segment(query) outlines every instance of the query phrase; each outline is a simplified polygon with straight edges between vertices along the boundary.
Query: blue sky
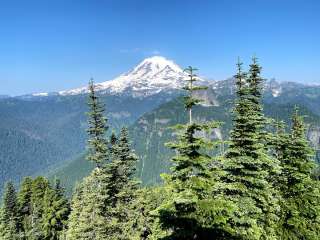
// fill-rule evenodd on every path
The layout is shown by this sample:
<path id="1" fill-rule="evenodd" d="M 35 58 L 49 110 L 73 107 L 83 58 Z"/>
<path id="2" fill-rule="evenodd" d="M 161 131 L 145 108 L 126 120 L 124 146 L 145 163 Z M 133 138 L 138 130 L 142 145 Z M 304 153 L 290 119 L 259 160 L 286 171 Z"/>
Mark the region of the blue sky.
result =
<path id="1" fill-rule="evenodd" d="M 108 80 L 128 70 L 144 58 L 157 54 L 174 60 L 181 66 L 193 65 L 199 68 L 201 75 L 216 79 L 224 79 L 234 74 L 236 60 L 239 55 L 248 64 L 253 53 L 258 56 L 264 69 L 264 76 L 268 78 L 274 77 L 279 80 L 320 83 L 320 0 L 218 0 L 110 0 L 0 0 L 0 94 L 16 95 L 35 92 L 57 91 L 85 85 L 90 77 L 94 77 L 97 82 Z"/>

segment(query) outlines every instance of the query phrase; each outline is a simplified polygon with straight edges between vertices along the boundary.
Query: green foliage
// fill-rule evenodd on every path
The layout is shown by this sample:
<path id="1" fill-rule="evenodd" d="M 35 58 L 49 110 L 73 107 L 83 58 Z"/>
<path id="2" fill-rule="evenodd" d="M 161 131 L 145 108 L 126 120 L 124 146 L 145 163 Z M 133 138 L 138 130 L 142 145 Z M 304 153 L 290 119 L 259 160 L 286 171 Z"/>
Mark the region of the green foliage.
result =
<path id="1" fill-rule="evenodd" d="M 59 239 L 60 234 L 65 227 L 68 216 L 68 204 L 67 199 L 63 196 L 63 192 L 58 183 L 53 187 L 51 187 L 47 179 L 43 177 L 38 177 L 34 179 L 26 176 L 21 185 L 20 190 L 16 196 L 15 190 L 11 182 L 6 189 L 4 197 L 3 205 L 1 209 L 0 226 L 1 239 L 23 239 L 27 240 L 44 239 L 48 239 L 52 240 Z"/>
<path id="2" fill-rule="evenodd" d="M 106 163 L 108 159 L 108 142 L 106 138 L 107 121 L 104 115 L 104 108 L 95 92 L 95 86 L 92 80 L 89 83 L 89 89 L 88 104 L 90 111 L 88 114 L 88 128 L 87 132 L 89 136 L 88 143 L 89 152 L 88 150 L 87 159 L 95 163 L 96 167 L 89 176 L 84 179 L 73 197 L 71 208 L 71 213 L 70 220 L 68 224 L 67 239 L 106 239 L 108 235 L 106 227 L 107 220 L 106 205 L 108 197 L 108 178 L 106 170 Z"/>
<path id="3" fill-rule="evenodd" d="M 234 109 L 234 125 L 231 134 L 231 140 L 226 156 L 225 168 L 227 172 L 223 180 L 227 183 L 225 191 L 226 197 L 238 204 L 239 211 L 236 215 L 237 217 L 234 222 L 234 227 L 243 239 L 244 235 L 249 239 L 277 239 L 277 235 L 275 231 L 277 227 L 279 206 L 278 208 L 279 194 L 274 190 L 271 178 L 272 175 L 279 171 L 278 161 L 274 158 L 268 156 L 264 146 L 263 131 L 265 124 L 265 120 L 263 116 L 261 102 L 262 79 L 260 76 L 261 69 L 254 58 L 250 68 L 249 75 L 242 73 L 241 63 L 238 63 L 238 72 L 236 76 L 237 97 Z"/>
<path id="4" fill-rule="evenodd" d="M 88 176 L 93 169 L 94 169 L 95 165 L 93 162 L 89 162 L 86 158 L 86 154 L 82 154 L 71 161 L 62 168 L 59 169 L 52 174 L 49 178 L 52 180 L 56 179 L 56 178 L 60 179 L 63 186 L 65 188 L 66 194 L 70 199 L 71 197 L 76 184 L 82 181 L 84 177 Z"/>
<path id="5" fill-rule="evenodd" d="M 66 234 L 66 239 L 77 239 L 79 238 L 81 233 L 81 229 L 79 226 L 79 217 L 83 210 L 83 200 L 84 188 L 84 184 L 86 181 L 86 177 L 83 182 L 80 183 L 82 184 L 77 184 L 74 190 L 70 206 L 71 206 L 71 210 L 68 221 L 68 228 Z"/>
<path id="6" fill-rule="evenodd" d="M 72 201 L 71 208 L 71 215 L 70 217 L 67 235 L 67 239 L 73 240 L 74 239 L 84 239 L 93 240 L 108 239 L 108 234 L 106 226 L 107 221 L 106 214 L 106 205 L 107 195 L 106 188 L 107 182 L 105 176 L 105 170 L 102 166 L 101 168 L 95 168 L 89 176 L 85 178 L 74 196 Z"/>
<path id="7" fill-rule="evenodd" d="M 313 152 L 305 136 L 305 128 L 302 116 L 299 115 L 298 108 L 295 108 L 292 118 L 292 125 L 290 134 L 285 133 L 283 130 L 278 133 L 278 139 L 281 139 L 275 145 L 282 168 L 282 172 L 280 176 L 280 183 L 279 188 L 282 194 L 281 208 L 282 212 L 281 224 L 282 224 L 280 235 L 282 239 L 319 239 L 320 235 L 320 218 L 319 181 L 312 179 L 312 173 L 315 168 L 315 163 L 312 157 L 313 156 Z"/>
<path id="8" fill-rule="evenodd" d="M 185 99 L 185 107 L 189 112 L 189 124 L 175 126 L 177 137 L 177 141 L 168 143 L 167 146 L 176 151 L 177 155 L 172 158 L 173 166 L 171 169 L 171 174 L 164 175 L 165 187 L 171 191 L 172 197 L 164 201 L 158 209 L 158 213 L 161 225 L 164 230 L 171 231 L 169 236 L 164 239 L 211 239 L 212 235 L 219 237 L 227 237 L 231 236 L 231 229 L 226 226 L 233 208 L 230 202 L 226 201 L 219 195 L 215 195 L 215 186 L 221 174 L 218 168 L 211 166 L 219 163 L 213 161 L 212 157 L 208 154 L 215 145 L 212 141 L 201 136 L 200 132 L 210 132 L 214 128 L 218 127 L 218 123 L 214 122 L 200 123 L 193 123 L 192 118 L 192 107 L 199 102 L 193 95 L 194 88 L 192 84 L 194 81 L 194 68 L 190 67 L 187 69 L 190 78 L 188 86 L 184 88 L 189 91 L 189 95 Z"/>
<path id="9" fill-rule="evenodd" d="M 94 161 L 97 167 L 92 172 L 79 186 L 73 198 L 71 206 L 72 210 L 69 223 L 69 228 L 67 232 L 67 239 L 136 239 L 136 215 L 135 206 L 136 192 L 138 188 L 138 182 L 134 179 L 135 169 L 137 158 L 131 149 L 128 137 L 127 129 L 123 128 L 118 138 L 112 133 L 109 144 L 104 133 L 107 129 L 105 117 L 103 115 L 104 109 L 95 93 L 93 82 L 89 83 L 89 104 L 91 112 L 89 114 L 89 127 L 88 131 L 89 137 L 88 143 L 89 147 L 88 160 Z"/>
<path id="10" fill-rule="evenodd" d="M 122 128 L 121 132 L 118 138 L 114 135 L 111 136 L 111 146 L 110 150 L 112 158 L 110 163 L 105 166 L 107 181 L 107 198 L 106 203 L 107 207 L 106 212 L 108 220 L 106 225 L 109 235 L 109 239 L 138 239 L 138 234 L 136 221 L 137 218 L 136 203 L 138 184 L 134 177 L 137 158 L 130 146 L 128 136 L 128 132 L 126 128 Z"/>
<path id="11" fill-rule="evenodd" d="M 44 199 L 43 197 L 44 205 L 43 217 L 42 225 L 42 229 L 44 233 L 44 239 L 52 240 L 56 240 L 60 239 L 62 232 L 67 224 L 67 221 L 69 213 L 69 207 L 67 199 L 64 198 L 64 190 L 61 188 L 59 180 L 56 180 L 53 188 L 48 187 L 45 192 Z"/>
<path id="12" fill-rule="evenodd" d="M 137 182 L 133 179 L 134 169 L 136 158 L 129 147 L 129 143 L 127 137 L 127 130 L 123 129 L 118 140 L 114 143 L 111 162 L 93 170 L 93 171 L 81 184 L 77 189 L 72 201 L 72 210 L 69 223 L 69 229 L 67 233 L 67 239 L 134 239 L 136 232 L 134 227 L 136 219 L 136 213 L 134 209 L 134 201 L 137 188 Z"/>
<path id="13" fill-rule="evenodd" d="M 105 133 L 108 129 L 104 106 L 100 97 L 96 95 L 94 83 L 90 80 L 88 104 L 90 108 L 88 115 L 88 150 L 87 159 L 96 166 L 81 164 L 86 168 L 79 177 L 76 170 L 73 174 L 74 179 L 80 179 L 93 168 L 91 172 L 76 188 L 73 194 L 70 208 L 59 181 L 55 180 L 52 185 L 46 177 L 24 178 L 17 196 L 13 183 L 7 183 L 0 213 L 0 239 L 47 240 L 88 240 L 112 239 L 131 240 L 209 239 L 270 240 L 286 239 L 299 240 L 315 240 L 320 238 L 320 184 L 313 152 L 306 137 L 306 130 L 303 119 L 296 107 L 293 114 L 290 133 L 286 133 L 286 123 L 264 118 L 262 103 L 262 86 L 261 69 L 255 57 L 248 73 L 243 73 L 242 64 L 238 62 L 238 72 L 236 76 L 236 97 L 233 112 L 233 122 L 228 151 L 224 152 L 225 143 L 223 139 L 231 127 L 228 110 L 230 106 L 229 97 L 220 97 L 221 106 L 196 106 L 202 101 L 197 98 L 199 90 L 203 90 L 207 87 L 193 85 L 197 79 L 194 68 L 190 67 L 185 70 L 189 74 L 188 85 L 183 89 L 188 91 L 183 104 L 178 100 L 165 104 L 174 114 L 165 111 L 161 108 L 157 109 L 167 119 L 158 119 L 154 116 L 146 121 L 140 121 L 144 124 L 153 119 L 154 125 L 160 124 L 180 123 L 162 133 L 157 127 L 147 134 L 153 135 L 155 130 L 160 138 L 158 145 L 165 139 L 171 140 L 166 146 L 172 151 L 158 156 L 159 148 L 154 153 L 154 160 L 161 158 L 166 165 L 166 157 L 172 154 L 170 174 L 162 174 L 164 186 L 140 188 L 136 178 L 138 158 L 132 148 L 127 128 L 122 128 L 118 136 L 114 131 L 108 139 Z M 268 114 L 278 119 L 286 119 L 292 110 L 289 104 L 278 106 L 266 103 Z M 151 140 L 141 135 L 136 140 L 149 146 Z M 319 120 L 318 116 L 310 114 L 309 121 L 314 124 Z M 220 122 L 212 121 L 216 115 L 225 123 L 222 128 Z M 176 113 L 184 109 L 189 112 L 188 117 Z M 78 166 L 76 161 L 69 166 L 70 173 Z M 145 158 L 139 162 L 143 173 L 145 167 Z M 148 126 L 144 125 L 144 131 L 149 131 Z M 172 141 L 172 130 L 176 133 Z M 159 165 L 159 172 L 164 166 Z"/>
<path id="14" fill-rule="evenodd" d="M 22 182 L 20 188 L 20 190 L 18 194 L 18 199 L 19 215 L 21 223 L 22 232 L 23 237 L 25 237 L 26 233 L 30 232 L 32 228 L 31 222 L 31 218 L 30 217 L 32 213 L 32 204 L 31 200 L 32 190 L 32 185 L 33 179 L 29 177 L 25 177 Z"/>
<path id="15" fill-rule="evenodd" d="M 96 93 L 94 84 L 92 79 L 89 83 L 89 89 L 88 104 L 91 111 L 87 113 L 88 117 L 88 127 L 87 132 L 89 136 L 88 145 L 89 154 L 87 155 L 87 159 L 95 163 L 99 168 L 106 161 L 107 157 L 107 142 L 105 138 L 105 134 L 108 128 L 106 124 L 106 118 L 104 115 L 104 105 L 100 101 Z"/>
<path id="16" fill-rule="evenodd" d="M 157 211 L 154 210 L 158 208 L 165 202 L 172 198 L 171 191 L 167 188 L 162 187 L 164 186 L 158 186 L 156 187 L 152 187 L 144 188 L 140 189 L 137 193 L 137 201 L 135 202 L 138 215 L 138 223 L 137 221 L 138 228 L 137 230 L 139 234 L 139 239 L 146 240 L 146 239 L 153 240 L 161 239 L 170 235 L 170 230 L 162 230 L 160 220 L 157 216 Z"/>
<path id="17" fill-rule="evenodd" d="M 1 166 L 0 173 L 0 196 L 3 189 L 3 184 L 7 181 L 12 180 L 16 185 L 25 176 L 39 176 L 37 175 L 51 176 L 65 166 L 68 167 L 69 163 L 85 153 L 85 149 L 87 138 L 86 130 L 87 126 L 86 118 L 84 113 L 87 111 L 86 102 L 88 97 L 84 94 L 69 96 L 56 95 L 38 98 L 39 97 L 26 98 L 16 97 L 0 99 L 0 162 Z M 143 99 L 129 96 L 117 96 L 99 92 L 101 103 L 106 104 L 108 111 L 107 115 L 109 124 L 118 132 L 123 125 L 130 125 L 143 114 L 150 111 L 162 103 L 170 99 L 174 98 L 177 94 L 162 93 L 156 97 L 154 96 L 149 96 Z M 77 168 L 77 170 L 81 173 L 81 168 Z M 73 176 L 77 172 L 73 170 Z M 83 176 L 76 180 L 82 180 Z M 85 175 L 89 174 L 89 170 Z"/>
<path id="18" fill-rule="evenodd" d="M 85 130 L 87 126 L 85 115 L 87 96 L 83 94 L 68 96 L 53 96 L 38 98 L 14 98 L 0 99 L 0 162 L 1 166 L 0 173 L 0 188 L 3 189 L 3 185 L 6 181 L 11 180 L 18 185 L 20 180 L 25 176 L 53 176 L 57 171 L 69 195 L 76 181 L 80 181 L 84 176 L 88 175 L 93 168 L 89 165 L 74 167 L 76 161 L 86 162 L 78 157 L 85 154 L 85 148 L 87 137 Z M 130 136 L 137 154 L 140 160 L 138 167 L 142 182 L 148 185 L 158 183 L 162 180 L 158 174 L 169 171 L 170 159 L 173 154 L 171 150 L 164 147 L 163 143 L 170 141 L 172 132 L 165 130 L 167 126 L 187 122 L 187 117 L 184 113 L 184 107 L 176 97 L 180 92 L 164 92 L 143 98 L 136 98 L 128 96 L 117 96 L 102 92 L 98 92 L 102 103 L 106 103 L 108 122 L 117 133 L 123 125 L 130 126 Z M 303 113 L 309 115 L 306 119 L 307 127 L 317 132 L 320 125 L 319 116 L 320 88 L 313 86 L 307 86 L 295 83 L 276 83 L 275 88 L 281 87 L 281 94 L 276 97 L 272 96 L 274 83 L 267 81 L 264 93 L 264 108 L 266 116 L 271 116 L 276 119 L 288 121 L 287 114 L 296 103 Z M 201 95 L 213 97 L 212 106 L 206 102 L 206 106 L 196 106 L 193 110 L 194 115 L 201 119 L 210 120 L 214 119 L 225 123 L 221 129 L 223 137 L 227 140 L 230 127 L 230 116 L 229 111 L 233 97 L 233 79 L 217 82 Z M 318 143 L 319 139 L 310 138 L 314 143 Z M 66 166 L 65 176 L 63 173 Z M 77 177 L 78 172 L 81 176 Z"/>
<path id="19" fill-rule="evenodd" d="M 32 210 L 30 218 L 31 224 L 32 227 L 30 232 L 26 233 L 26 234 L 30 239 L 34 240 L 43 239 L 44 235 L 44 233 L 42 230 L 43 223 L 44 201 L 45 191 L 46 193 L 47 188 L 49 188 L 49 182 L 46 178 L 42 177 L 38 177 L 33 180 L 31 187 L 32 191 L 31 198 L 31 206 Z"/>
<path id="20" fill-rule="evenodd" d="M 108 193 L 110 197 L 109 201 L 111 206 L 115 206 L 118 200 L 124 203 L 129 202 L 132 198 L 134 193 L 137 189 L 138 183 L 134 178 L 136 167 L 137 158 L 131 149 L 128 137 L 128 132 L 126 128 L 122 128 L 120 135 L 117 140 L 115 136 L 111 136 L 111 141 L 112 145 L 111 150 L 111 161 L 106 168 L 108 175 L 109 180 Z"/>
<path id="21" fill-rule="evenodd" d="M 6 185 L 3 200 L 3 205 L 0 214 L 0 236 L 3 236 L 3 239 L 10 239 L 15 240 L 13 239 L 18 239 L 19 233 L 19 221 L 18 208 L 16 192 L 12 182 L 8 182 Z"/>
<path id="22" fill-rule="evenodd" d="M 187 84 L 183 89 L 187 91 L 188 91 L 188 96 L 187 94 L 184 98 L 184 103 L 185 109 L 189 111 L 189 122 L 191 125 L 192 121 L 192 109 L 193 107 L 201 102 L 201 100 L 195 97 L 194 96 L 194 92 L 200 90 L 204 90 L 208 88 L 201 86 L 195 86 L 194 84 L 197 80 L 198 82 L 197 76 L 194 72 L 198 70 L 197 69 L 190 66 L 184 70 L 188 75 L 189 77 L 187 80 L 186 78 Z"/>

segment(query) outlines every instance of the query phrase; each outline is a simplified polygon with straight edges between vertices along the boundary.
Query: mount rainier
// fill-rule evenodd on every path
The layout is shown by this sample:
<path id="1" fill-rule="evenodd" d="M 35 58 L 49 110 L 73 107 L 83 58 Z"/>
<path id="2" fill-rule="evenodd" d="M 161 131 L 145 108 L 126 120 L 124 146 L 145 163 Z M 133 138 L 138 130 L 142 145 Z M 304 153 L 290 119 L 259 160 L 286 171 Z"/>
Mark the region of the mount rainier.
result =
<path id="1" fill-rule="evenodd" d="M 121 75 L 115 79 L 96 84 L 97 90 L 114 95 L 126 95 L 130 94 L 135 97 L 144 97 L 153 95 L 165 91 L 181 89 L 185 84 L 185 80 L 188 76 L 176 63 L 161 56 L 153 56 L 145 59 L 130 71 Z M 86 87 L 80 88 L 59 92 L 60 95 L 75 95 L 88 92 Z"/>
<path id="2" fill-rule="evenodd" d="M 143 60 L 129 71 L 111 80 L 108 80 L 100 83 L 96 83 L 96 89 L 102 94 L 121 97 L 128 96 L 135 98 L 144 98 L 157 95 L 175 96 L 186 83 L 188 76 L 178 64 L 162 56 L 153 56 Z M 230 78 L 226 80 L 219 81 L 207 80 L 200 78 L 198 84 L 206 84 L 209 88 L 209 93 L 204 93 L 206 97 L 211 96 L 211 102 L 216 100 L 212 93 L 213 90 L 216 94 L 220 94 L 219 88 L 222 92 L 227 91 L 234 92 L 234 79 Z M 267 80 L 265 86 L 266 92 L 270 92 L 273 97 L 278 97 L 284 92 L 293 88 L 297 88 L 314 87 L 319 88 L 319 86 L 308 86 L 303 84 L 290 82 L 280 82 L 273 80 Z M 82 87 L 69 90 L 64 90 L 59 92 L 47 93 L 46 92 L 20 96 L 18 97 L 23 99 L 34 98 L 41 98 L 51 96 L 70 96 L 84 94 L 88 91 L 87 86 Z"/>
<path id="3" fill-rule="evenodd" d="M 169 60 L 162 56 L 154 56 L 145 59 L 129 71 L 111 80 L 105 81 L 100 83 L 96 83 L 96 89 L 101 93 L 109 95 L 124 96 L 131 96 L 137 98 L 143 98 L 165 92 L 166 95 L 176 93 L 187 83 L 185 81 L 188 77 L 181 67 L 171 60 Z M 29 95 L 21 96 L 25 98 L 32 97 L 64 96 L 84 94 L 88 91 L 87 86 L 83 87 L 51 93 L 36 93 Z M 231 91 L 233 91 L 233 79 L 231 78 L 224 81 L 210 81 L 199 78 L 199 84 L 204 84 L 208 85 L 210 89 L 222 89 L 227 88 Z M 291 87 L 293 83 L 280 83 L 274 80 L 266 82 L 266 89 L 271 91 L 273 96 L 277 97 L 282 93 L 282 89 L 287 85 Z M 302 84 L 297 84 L 302 86 Z"/>

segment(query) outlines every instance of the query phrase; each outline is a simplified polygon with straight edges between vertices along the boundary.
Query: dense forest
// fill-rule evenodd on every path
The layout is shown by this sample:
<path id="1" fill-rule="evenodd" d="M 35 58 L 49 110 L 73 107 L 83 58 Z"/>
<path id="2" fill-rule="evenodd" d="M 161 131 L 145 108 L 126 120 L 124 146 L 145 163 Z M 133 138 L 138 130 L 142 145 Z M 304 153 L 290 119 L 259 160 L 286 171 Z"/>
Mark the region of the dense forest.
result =
<path id="1" fill-rule="evenodd" d="M 211 138 L 212 133 L 222 125 L 222 121 L 198 121 L 196 107 L 200 102 L 195 93 L 206 88 L 197 84 L 197 69 L 189 67 L 184 71 L 190 76 L 186 81 L 184 102 L 188 123 L 172 126 L 174 133 L 165 147 L 173 150 L 175 154 L 171 159 L 172 166 L 170 172 L 162 174 L 163 183 L 155 186 L 143 187 L 140 183 L 136 169 L 138 158 L 133 150 L 127 128 L 123 127 L 119 134 L 110 131 L 105 107 L 96 92 L 93 80 L 89 83 L 88 105 L 90 110 L 87 114 L 88 124 L 87 161 L 94 165 L 90 174 L 77 184 L 70 200 L 66 197 L 62 185 L 57 178 L 52 181 L 40 176 L 34 178 L 26 177 L 17 190 L 11 181 L 5 186 L 0 214 L 0 239 L 50 240 L 151 239 L 205 239 L 282 240 L 282 239 L 315 240 L 320 239 L 320 186 L 314 152 L 306 138 L 304 118 L 298 107 L 294 107 L 290 125 L 265 116 L 262 105 L 263 81 L 261 74 L 261 67 L 254 57 L 248 71 L 244 71 L 240 60 L 237 65 L 236 82 L 236 98 L 234 102 L 230 138 L 226 141 Z"/>

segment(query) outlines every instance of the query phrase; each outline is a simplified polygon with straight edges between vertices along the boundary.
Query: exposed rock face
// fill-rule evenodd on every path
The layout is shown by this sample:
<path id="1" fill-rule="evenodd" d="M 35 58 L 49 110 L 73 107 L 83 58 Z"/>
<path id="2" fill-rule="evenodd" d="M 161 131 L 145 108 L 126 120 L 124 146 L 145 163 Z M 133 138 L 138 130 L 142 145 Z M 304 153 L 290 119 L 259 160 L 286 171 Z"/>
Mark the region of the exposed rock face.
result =
<path id="1" fill-rule="evenodd" d="M 307 134 L 308 138 L 313 145 L 316 149 L 320 149 L 320 126 L 311 126 L 308 130 Z"/>

